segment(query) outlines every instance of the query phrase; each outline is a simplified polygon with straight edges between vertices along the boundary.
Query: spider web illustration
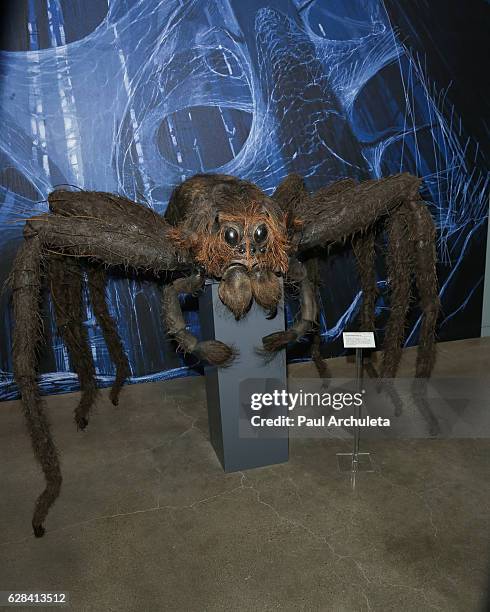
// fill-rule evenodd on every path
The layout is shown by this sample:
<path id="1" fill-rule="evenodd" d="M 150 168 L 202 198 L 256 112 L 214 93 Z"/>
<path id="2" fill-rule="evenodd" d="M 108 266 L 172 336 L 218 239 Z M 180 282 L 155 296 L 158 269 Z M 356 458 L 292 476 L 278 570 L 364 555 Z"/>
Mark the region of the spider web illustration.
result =
<path id="1" fill-rule="evenodd" d="M 24 218 L 47 211 L 46 196 L 57 186 L 117 192 L 163 213 L 174 185 L 198 172 L 221 172 L 256 182 L 269 194 L 289 172 L 301 173 L 312 191 L 346 175 L 361 180 L 407 171 L 424 177 L 426 199 L 437 224 L 440 289 L 443 308 L 439 338 L 452 339 L 469 331 L 457 320 L 471 301 L 482 299 L 483 261 L 476 266 L 470 254 L 484 245 L 488 202 L 488 177 L 480 147 L 466 135 L 463 121 L 452 104 L 450 87 L 441 91 L 432 82 L 423 57 L 411 51 L 393 27 L 382 2 L 375 0 L 352 2 L 329 1 L 229 0 L 111 0 L 107 3 L 48 1 L 40 13 L 40 3 L 28 0 L 26 17 L 26 48 L 0 52 L 0 89 L 2 129 L 0 136 L 0 280 L 3 284 L 21 239 Z M 176 354 L 162 326 L 158 286 L 141 280 L 112 278 L 108 289 L 110 310 L 116 319 L 132 368 L 131 383 L 194 374 L 191 362 Z M 335 252 L 322 263 L 321 326 L 325 354 L 341 354 L 341 331 L 354 323 L 362 297 L 352 256 Z M 78 388 L 65 348 L 49 315 L 45 320 L 46 348 L 41 356 L 41 392 L 65 392 Z M 0 306 L 0 399 L 16 398 L 11 371 L 11 314 L 4 294 Z M 114 371 L 90 306 L 86 304 L 86 321 L 100 384 L 110 384 Z M 388 289 L 382 264 L 378 270 L 380 334 L 389 308 Z M 189 330 L 200 333 L 195 301 L 183 298 Z M 418 312 L 411 312 L 406 345 L 417 343 Z M 289 353 L 289 360 L 305 359 L 304 343 Z M 286 305 L 289 325 L 297 308 L 294 299 Z M 45 298 L 48 313 L 53 309 L 49 299 Z M 97 5 L 97 19 L 90 5 Z"/>

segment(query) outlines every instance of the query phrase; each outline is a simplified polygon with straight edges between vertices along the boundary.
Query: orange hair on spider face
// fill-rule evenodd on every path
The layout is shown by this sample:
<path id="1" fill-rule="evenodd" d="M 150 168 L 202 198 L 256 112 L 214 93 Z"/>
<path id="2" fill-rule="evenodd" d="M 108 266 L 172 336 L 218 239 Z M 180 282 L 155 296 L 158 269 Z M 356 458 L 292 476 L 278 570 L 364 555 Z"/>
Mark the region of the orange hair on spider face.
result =
<path id="1" fill-rule="evenodd" d="M 266 252 L 256 254 L 255 259 L 259 268 L 285 274 L 288 268 L 288 253 L 289 247 L 285 219 L 268 212 L 260 203 L 252 202 L 241 211 L 224 211 L 218 213 L 219 226 L 217 230 L 213 227 L 215 219 L 203 220 L 190 235 L 185 233 L 176 226 L 172 237 L 179 245 L 189 251 L 196 262 L 204 267 L 208 275 L 220 278 L 227 266 L 237 257 L 235 249 L 226 242 L 224 235 L 226 224 L 235 223 L 242 228 L 247 247 L 247 256 L 245 260 L 251 261 L 248 247 L 255 227 L 263 223 L 267 226 Z"/>

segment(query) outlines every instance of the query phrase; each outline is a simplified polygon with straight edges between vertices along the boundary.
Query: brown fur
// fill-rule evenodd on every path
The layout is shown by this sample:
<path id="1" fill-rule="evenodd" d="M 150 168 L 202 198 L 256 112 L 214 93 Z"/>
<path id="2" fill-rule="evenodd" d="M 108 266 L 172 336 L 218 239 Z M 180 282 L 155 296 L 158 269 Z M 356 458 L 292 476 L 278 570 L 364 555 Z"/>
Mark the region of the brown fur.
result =
<path id="1" fill-rule="evenodd" d="M 288 343 L 296 340 L 298 336 L 296 332 L 292 329 L 288 329 L 288 330 L 277 332 L 270 334 L 263 339 L 263 345 L 266 352 L 272 353 L 277 351 L 285 347 Z"/>
<path id="2" fill-rule="evenodd" d="M 44 533 L 43 523 L 52 505 L 58 496 L 61 487 L 62 479 L 57 450 L 53 442 L 43 400 L 40 396 L 36 378 L 37 357 L 36 353 L 41 336 L 41 319 L 39 313 L 39 304 L 41 284 L 43 273 L 41 244 L 38 236 L 27 240 L 18 252 L 10 281 L 12 292 L 13 308 L 16 324 L 13 337 L 13 359 L 14 375 L 21 393 L 23 410 L 35 457 L 41 466 L 46 482 L 45 488 L 36 501 L 32 521 L 32 526 L 36 537 L 41 537 Z"/>
<path id="3" fill-rule="evenodd" d="M 219 341 L 213 340 L 199 342 L 194 352 L 199 357 L 214 365 L 222 367 L 230 366 L 237 353 L 233 348 Z"/>
<path id="4" fill-rule="evenodd" d="M 233 313 L 237 320 L 243 317 L 249 309 L 253 298 L 262 307 L 267 310 L 273 312 L 277 306 L 282 295 L 282 290 L 280 280 L 278 276 L 269 270 L 263 269 L 256 267 L 249 271 L 242 266 L 231 266 L 226 271 L 221 281 L 218 289 L 218 293 L 221 300 Z"/>
<path id="5" fill-rule="evenodd" d="M 90 293 L 90 297 L 95 315 L 102 332 L 110 357 L 116 368 L 116 376 L 110 392 L 110 398 L 113 405 L 118 405 L 120 392 L 125 381 L 130 374 L 130 366 L 121 340 L 118 334 L 115 321 L 110 314 L 106 300 L 106 271 L 102 266 L 90 267 L 88 271 L 88 284 Z"/>
<path id="6" fill-rule="evenodd" d="M 96 375 L 86 327 L 83 322 L 83 272 L 78 262 L 61 256 L 51 255 L 48 259 L 48 271 L 51 294 L 54 305 L 58 330 L 68 350 L 71 366 L 79 378 L 81 393 L 80 401 L 75 411 L 75 421 L 79 429 L 84 429 L 88 423 L 90 409 L 95 401 L 98 394 L 96 382 Z"/>
<path id="7" fill-rule="evenodd" d="M 199 225 L 192 232 L 184 227 L 176 227 L 171 233 L 172 239 L 194 258 L 195 262 L 203 266 L 209 276 L 221 278 L 227 268 L 236 255 L 235 250 L 224 240 L 224 224 L 234 222 L 242 225 L 247 247 L 247 254 L 250 241 L 250 234 L 254 227 L 261 223 L 267 224 L 268 236 L 266 243 L 267 250 L 265 254 L 257 253 L 256 259 L 260 267 L 280 273 L 285 274 L 288 268 L 288 241 L 286 229 L 286 218 L 277 216 L 264 211 L 263 206 L 255 202 L 251 202 L 240 212 L 226 212 L 218 213 L 220 228 L 213 233 L 214 218 L 202 219 Z M 252 266 L 252 262 L 248 255 L 245 265 Z"/>
<path id="8" fill-rule="evenodd" d="M 269 270 L 264 270 L 257 268 L 250 273 L 251 287 L 253 296 L 256 302 L 262 307 L 267 310 L 272 311 L 276 308 L 282 295 L 282 290 L 280 280 L 278 276 Z"/>
<path id="9" fill-rule="evenodd" d="M 290 274 L 301 286 L 301 316 L 291 329 L 264 337 L 263 348 L 271 354 L 317 327 L 317 280 L 301 271 L 300 254 L 333 243 L 350 241 L 361 232 L 374 231 L 377 224 L 387 217 L 390 240 L 388 269 L 393 290 L 392 315 L 387 331 L 385 371 L 396 372 L 409 292 L 408 271 L 403 258 L 409 248 L 423 313 L 416 370 L 417 377 L 430 376 L 435 354 L 435 328 L 439 307 L 436 270 L 435 229 L 429 210 L 417 199 L 421 180 L 406 173 L 356 184 L 351 180 L 340 181 L 310 196 L 299 176 L 288 178 L 271 199 L 250 182 L 223 175 L 197 175 L 174 189 L 165 218 L 120 196 L 98 192 L 56 192 L 48 196 L 51 212 L 28 219 L 24 231 L 25 243 L 18 253 L 11 279 L 15 325 L 13 335 L 13 366 L 34 451 L 47 483 L 36 503 L 33 519 L 35 536 L 44 534 L 43 521 L 59 493 L 62 478 L 58 459 L 36 380 L 37 348 L 41 336 L 39 298 L 46 260 L 50 255 L 61 256 L 50 270 L 58 318 L 82 387 L 82 400 L 77 413 L 79 425 L 84 424 L 95 393 L 94 370 L 81 317 L 82 277 L 81 264 L 127 267 L 137 272 L 150 271 L 157 277 L 169 271 L 197 272 L 196 280 L 185 286 L 198 289 L 206 276 L 220 278 L 219 296 L 238 319 L 245 314 L 253 300 L 273 313 L 282 292 L 278 276 L 288 273 L 288 258 L 298 259 Z M 220 366 L 229 364 L 236 351 L 218 341 L 200 342 L 186 330 L 178 299 L 179 284 L 164 292 L 164 306 L 171 307 L 166 320 L 181 348 Z M 116 402 L 118 391 L 128 372 L 127 360 L 105 302 L 105 271 L 101 268 L 90 273 L 89 282 L 94 311 L 118 370 L 111 398 Z M 364 292 L 363 325 L 374 327 L 375 282 L 373 232 L 356 244 Z M 237 223 L 244 233 L 239 248 L 230 247 L 224 239 L 225 223 Z M 268 236 L 253 254 L 249 248 L 254 228 L 260 223 L 267 224 Z M 315 336 L 313 355 L 321 371 L 319 337 Z"/>
<path id="10" fill-rule="evenodd" d="M 250 277 L 244 267 L 238 266 L 234 266 L 227 269 L 218 287 L 218 293 L 221 300 L 232 312 L 237 320 L 241 318 L 249 310 L 252 300 L 252 290 Z"/>
<path id="11" fill-rule="evenodd" d="M 389 218 L 387 224 L 388 245 L 387 262 L 388 280 L 391 292 L 390 315 L 385 331 L 383 359 L 381 369 L 381 378 L 393 378 L 397 372 L 402 353 L 402 344 L 405 333 L 405 324 L 411 296 L 411 279 L 413 264 L 413 241 L 410 235 L 411 220 L 405 207 L 399 207 Z"/>

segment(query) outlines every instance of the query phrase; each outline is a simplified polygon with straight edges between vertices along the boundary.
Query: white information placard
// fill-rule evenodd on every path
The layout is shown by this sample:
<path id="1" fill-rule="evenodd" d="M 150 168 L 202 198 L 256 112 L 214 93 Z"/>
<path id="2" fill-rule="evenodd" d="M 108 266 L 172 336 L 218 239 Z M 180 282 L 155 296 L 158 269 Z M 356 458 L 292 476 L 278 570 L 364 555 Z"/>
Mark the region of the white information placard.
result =
<path id="1" fill-rule="evenodd" d="M 374 336 L 374 332 L 343 332 L 343 342 L 344 348 L 376 348 L 375 340 Z"/>

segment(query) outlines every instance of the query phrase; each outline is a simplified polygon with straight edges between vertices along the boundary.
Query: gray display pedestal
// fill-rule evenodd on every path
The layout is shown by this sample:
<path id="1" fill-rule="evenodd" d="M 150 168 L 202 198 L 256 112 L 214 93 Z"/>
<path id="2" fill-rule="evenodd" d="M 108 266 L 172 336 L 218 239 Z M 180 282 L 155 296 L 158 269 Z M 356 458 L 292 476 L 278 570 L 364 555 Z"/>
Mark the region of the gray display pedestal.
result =
<path id="1" fill-rule="evenodd" d="M 225 471 L 230 472 L 286 462 L 289 454 L 287 428 L 278 434 L 276 429 L 273 437 L 261 428 L 251 428 L 249 417 L 255 414 L 244 399 L 252 393 L 263 393 L 286 388 L 286 351 L 279 351 L 272 360 L 267 360 L 256 351 L 262 344 L 262 337 L 275 332 L 284 330 L 285 323 L 283 301 L 279 304 L 277 316 L 270 320 L 266 319 L 266 312 L 254 302 L 250 310 L 243 319 L 236 321 L 232 313 L 223 305 L 218 295 L 218 281 L 207 281 L 199 300 L 199 306 L 202 340 L 219 340 L 236 348 L 240 352 L 230 367 L 222 368 L 206 365 L 205 372 L 210 440 Z M 273 408 L 273 416 L 280 414 L 287 415 L 287 408 Z M 265 414 L 263 410 L 257 413 L 263 416 L 272 416 L 271 411 Z"/>

